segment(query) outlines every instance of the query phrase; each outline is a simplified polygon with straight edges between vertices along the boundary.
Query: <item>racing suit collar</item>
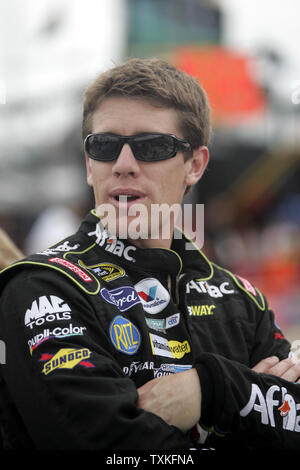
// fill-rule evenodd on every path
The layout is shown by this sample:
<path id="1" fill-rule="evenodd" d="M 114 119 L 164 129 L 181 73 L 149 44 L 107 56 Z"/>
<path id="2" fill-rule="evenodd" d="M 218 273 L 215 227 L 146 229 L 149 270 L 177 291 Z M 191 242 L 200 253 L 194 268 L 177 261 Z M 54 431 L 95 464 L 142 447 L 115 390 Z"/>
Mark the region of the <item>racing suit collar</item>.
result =
<path id="1" fill-rule="evenodd" d="M 187 249 L 187 245 L 192 242 L 182 232 L 175 228 L 176 237 L 175 235 L 170 249 L 160 248 L 140 248 L 133 245 L 124 239 L 120 240 L 116 236 L 111 237 L 109 233 L 104 228 L 98 216 L 92 210 L 83 221 L 78 231 L 84 232 L 96 246 L 102 251 L 103 249 L 113 257 L 118 264 L 122 264 L 133 267 L 146 269 L 149 272 L 154 272 L 178 275 L 184 273 L 198 271 L 201 276 L 207 278 L 211 276 L 213 269 L 210 262 L 198 247 L 194 244 L 194 249 Z"/>

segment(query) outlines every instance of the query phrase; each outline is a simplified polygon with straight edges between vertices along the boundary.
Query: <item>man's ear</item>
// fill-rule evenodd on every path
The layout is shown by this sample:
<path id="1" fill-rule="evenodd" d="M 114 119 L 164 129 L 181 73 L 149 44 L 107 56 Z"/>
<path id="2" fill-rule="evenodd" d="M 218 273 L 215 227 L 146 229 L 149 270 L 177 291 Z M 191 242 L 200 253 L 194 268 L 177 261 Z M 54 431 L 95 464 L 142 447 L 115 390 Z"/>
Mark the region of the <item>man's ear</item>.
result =
<path id="1" fill-rule="evenodd" d="M 209 160 L 209 151 L 206 146 L 202 146 L 193 151 L 193 155 L 186 161 L 185 166 L 186 164 L 186 169 L 185 184 L 188 186 L 193 186 L 199 181 L 203 174 L 208 164 Z"/>
<path id="2" fill-rule="evenodd" d="M 87 182 L 89 186 L 93 187 L 93 180 L 91 168 L 90 163 L 90 161 L 88 156 L 85 152 L 85 158 L 87 174 Z"/>

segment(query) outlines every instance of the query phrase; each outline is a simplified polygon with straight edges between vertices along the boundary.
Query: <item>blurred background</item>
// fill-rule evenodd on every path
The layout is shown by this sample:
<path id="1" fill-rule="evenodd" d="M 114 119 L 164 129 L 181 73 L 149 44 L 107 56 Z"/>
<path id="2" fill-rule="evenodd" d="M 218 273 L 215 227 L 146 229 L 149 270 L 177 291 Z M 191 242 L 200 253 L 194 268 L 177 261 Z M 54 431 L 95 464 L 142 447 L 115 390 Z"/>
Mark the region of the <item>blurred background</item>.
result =
<path id="1" fill-rule="evenodd" d="M 208 170 L 187 201 L 205 204 L 205 239 L 203 250 L 214 261 L 251 281 L 265 294 L 280 326 L 291 341 L 300 338 L 300 64 L 298 57 L 300 0 L 158 0 L 1 0 L 0 5 L 0 224 L 25 253 L 31 253 L 52 244 L 77 229 L 79 221 L 93 205 L 92 193 L 86 184 L 81 139 L 82 94 L 90 81 L 99 73 L 129 57 L 159 56 L 197 77 L 207 91 L 212 108 L 214 132 L 210 148 L 211 160 Z"/>

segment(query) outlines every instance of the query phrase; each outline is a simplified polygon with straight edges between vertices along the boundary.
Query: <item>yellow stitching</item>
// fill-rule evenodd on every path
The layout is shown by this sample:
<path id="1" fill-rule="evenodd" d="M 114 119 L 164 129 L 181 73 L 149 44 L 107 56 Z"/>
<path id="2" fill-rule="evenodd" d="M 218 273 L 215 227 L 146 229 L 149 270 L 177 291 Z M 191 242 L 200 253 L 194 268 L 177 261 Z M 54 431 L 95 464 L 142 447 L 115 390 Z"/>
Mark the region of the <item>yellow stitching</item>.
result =
<path id="1" fill-rule="evenodd" d="M 181 228 L 176 226 L 177 229 L 181 231 L 181 232 L 187 240 L 188 240 L 194 245 L 201 256 L 202 256 L 209 266 L 211 271 L 210 275 L 206 278 L 202 278 L 196 279 L 200 281 L 208 280 L 212 278 L 214 273 L 213 265 L 202 251 L 196 244 L 196 243 L 187 236 L 184 231 L 180 229 Z"/>
<path id="2" fill-rule="evenodd" d="M 48 264 L 40 262 L 29 261 L 25 261 L 23 262 L 19 262 L 15 264 L 4 269 L 0 274 L 1 274 L 5 271 L 12 268 L 13 267 L 26 264 L 31 264 L 46 267 L 44 266 L 51 268 L 49 269 L 54 269 L 62 273 L 68 277 L 83 290 L 87 293 L 91 295 L 95 295 L 99 293 L 100 289 L 100 282 L 93 275 L 93 277 L 97 284 L 97 290 L 94 292 L 89 291 L 86 289 L 69 274 L 64 271 L 56 266 L 52 266 Z"/>

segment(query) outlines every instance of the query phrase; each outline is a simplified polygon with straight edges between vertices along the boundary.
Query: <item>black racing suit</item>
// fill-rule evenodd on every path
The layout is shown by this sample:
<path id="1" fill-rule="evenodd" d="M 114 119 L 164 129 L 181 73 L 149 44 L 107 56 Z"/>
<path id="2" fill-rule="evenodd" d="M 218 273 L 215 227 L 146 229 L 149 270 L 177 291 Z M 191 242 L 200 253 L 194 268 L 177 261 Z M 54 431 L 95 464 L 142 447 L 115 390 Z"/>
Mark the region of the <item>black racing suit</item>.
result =
<path id="1" fill-rule="evenodd" d="M 91 212 L 81 225 L 78 232 L 53 247 L 19 262 L 3 271 L 1 276 L 0 337 L 5 349 L 5 363 L 1 365 L 1 421 L 5 448 L 72 449 L 189 449 L 193 438 L 213 448 L 236 446 L 248 448 L 300 448 L 300 385 L 271 375 L 257 373 L 250 369 L 265 357 L 276 355 L 281 360 L 289 356 L 290 346 L 277 325 L 263 295 L 248 282 L 211 263 L 200 250 L 186 250 L 187 239 L 175 236 L 171 249 L 139 249 L 125 241 L 109 237 L 96 216 Z M 201 382 L 202 394 L 201 423 L 187 434 L 174 427 L 168 425 L 159 417 L 137 407 L 137 387 L 154 378 L 183 371 L 196 367 Z"/>

